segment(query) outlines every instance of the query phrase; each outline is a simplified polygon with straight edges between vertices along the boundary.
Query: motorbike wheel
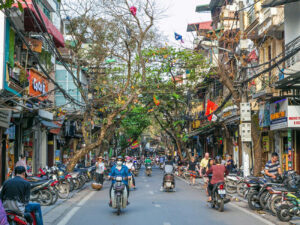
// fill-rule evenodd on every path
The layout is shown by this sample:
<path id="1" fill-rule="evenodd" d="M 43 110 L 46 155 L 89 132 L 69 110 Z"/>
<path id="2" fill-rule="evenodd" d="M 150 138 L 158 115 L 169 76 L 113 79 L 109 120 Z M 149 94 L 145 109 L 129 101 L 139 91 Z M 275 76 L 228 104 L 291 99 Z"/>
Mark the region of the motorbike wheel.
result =
<path id="1" fill-rule="evenodd" d="M 262 193 L 259 199 L 260 204 L 263 209 L 266 210 L 267 208 L 267 195 L 269 194 L 268 191 L 266 191 Z"/>
<path id="2" fill-rule="evenodd" d="M 224 210 L 224 200 L 219 197 L 218 202 L 219 202 L 218 205 L 218 210 L 219 212 L 223 212 Z"/>
<path id="3" fill-rule="evenodd" d="M 121 195 L 117 196 L 117 215 L 120 215 L 121 211 L 121 196 L 119 196 Z"/>
<path id="4" fill-rule="evenodd" d="M 290 206 L 286 204 L 283 204 L 277 212 L 277 217 L 278 217 L 280 221 L 286 222 L 290 221 L 292 217 L 289 212 L 290 208 Z"/>
<path id="5" fill-rule="evenodd" d="M 66 183 L 60 183 L 59 185 L 58 183 L 57 190 L 57 191 L 59 198 L 64 199 L 68 198 L 69 194 L 69 185 Z"/>
<path id="6" fill-rule="evenodd" d="M 246 189 L 246 187 L 247 187 L 245 183 L 240 183 L 238 184 L 237 185 L 237 193 L 240 197 L 244 197 Z"/>
<path id="7" fill-rule="evenodd" d="M 80 185 L 80 183 L 79 178 L 76 178 L 72 181 L 74 181 L 74 188 L 75 190 L 79 189 Z"/>
<path id="8" fill-rule="evenodd" d="M 51 205 L 51 204 L 53 200 L 53 196 L 51 192 L 49 190 L 45 189 L 43 191 L 42 189 L 39 193 L 39 195 L 38 202 L 43 206 L 47 206 Z"/>
<path id="9" fill-rule="evenodd" d="M 262 208 L 259 202 L 259 199 L 257 199 L 257 194 L 259 193 L 255 192 L 253 192 L 249 194 L 248 197 L 248 204 L 250 209 L 255 210 L 261 210 Z"/>
<path id="10" fill-rule="evenodd" d="M 237 186 L 236 182 L 232 181 L 231 182 L 230 180 L 226 182 L 225 189 L 229 194 L 233 194 L 237 192 Z"/>
<path id="11" fill-rule="evenodd" d="M 70 189 L 69 190 L 71 193 L 73 191 L 75 186 L 73 181 L 71 180 L 68 181 Z"/>
<path id="12" fill-rule="evenodd" d="M 275 196 L 271 201 L 270 205 L 270 209 L 275 216 L 280 207 L 280 204 L 282 200 L 282 196 L 278 195 L 279 196 Z"/>
<path id="13" fill-rule="evenodd" d="M 53 199 L 51 205 L 53 205 L 57 202 L 58 198 L 58 194 L 56 190 L 54 190 L 52 191 Z"/>
<path id="14" fill-rule="evenodd" d="M 84 178 L 80 176 L 79 179 L 79 189 L 82 188 L 85 183 L 85 182 Z"/>

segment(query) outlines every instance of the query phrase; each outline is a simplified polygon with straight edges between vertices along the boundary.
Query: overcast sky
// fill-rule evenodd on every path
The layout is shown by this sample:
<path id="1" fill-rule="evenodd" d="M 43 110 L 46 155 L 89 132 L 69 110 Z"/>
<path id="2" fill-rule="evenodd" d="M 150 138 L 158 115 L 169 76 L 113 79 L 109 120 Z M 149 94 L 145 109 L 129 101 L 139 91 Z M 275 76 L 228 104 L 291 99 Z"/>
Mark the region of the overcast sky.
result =
<path id="1" fill-rule="evenodd" d="M 164 8 L 168 8 L 165 12 L 165 17 L 158 21 L 158 26 L 164 34 L 168 36 L 170 45 L 180 46 L 180 42 L 174 40 L 174 31 L 182 35 L 185 43 L 183 45 L 186 47 L 190 47 L 193 40 L 193 36 L 188 32 L 186 32 L 187 24 L 191 23 L 195 23 L 210 20 L 210 13 L 199 13 L 195 12 L 196 6 L 199 5 L 206 4 L 210 2 L 210 0 L 157 0 L 157 4 L 161 4 Z"/>

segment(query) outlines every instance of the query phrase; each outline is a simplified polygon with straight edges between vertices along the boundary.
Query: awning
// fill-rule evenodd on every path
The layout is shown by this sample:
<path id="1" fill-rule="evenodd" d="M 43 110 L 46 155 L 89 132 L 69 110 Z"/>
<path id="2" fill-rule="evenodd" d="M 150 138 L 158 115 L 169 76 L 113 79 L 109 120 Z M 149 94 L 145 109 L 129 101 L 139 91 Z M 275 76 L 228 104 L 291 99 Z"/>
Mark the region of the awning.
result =
<path id="1" fill-rule="evenodd" d="M 44 120 L 41 120 L 41 123 L 42 125 L 51 129 L 56 129 L 61 127 L 56 124 L 55 123 Z"/>
<path id="2" fill-rule="evenodd" d="M 299 89 L 300 87 L 300 72 L 295 72 L 295 73 L 275 83 L 275 88 L 278 89 Z"/>
<path id="3" fill-rule="evenodd" d="M 25 31 L 29 32 L 32 31 L 40 33 L 41 31 L 38 26 L 35 22 L 34 18 L 32 18 L 32 13 L 33 13 L 40 26 L 41 27 L 43 32 L 48 32 L 51 36 L 52 34 L 54 42 L 56 46 L 57 47 L 63 47 L 65 46 L 64 39 L 63 35 L 60 32 L 53 24 L 43 12 L 39 7 L 39 11 L 43 20 L 45 24 L 46 28 L 43 26 L 43 22 L 40 19 L 39 15 L 34 6 L 32 2 L 32 0 L 26 0 L 26 3 L 22 1 L 22 6 L 24 10 L 24 25 Z M 13 6 L 18 8 L 18 4 L 14 3 Z"/>
<path id="4" fill-rule="evenodd" d="M 272 7 L 273 7 L 286 4 L 294 2 L 300 1 L 300 0 L 265 0 L 263 4 L 262 5 L 263 8 Z"/>
<path id="5" fill-rule="evenodd" d="M 212 21 L 207 21 L 203 22 L 195 23 L 188 24 L 187 28 L 187 32 L 201 30 L 212 30 L 212 26 L 211 25 Z"/>
<path id="6" fill-rule="evenodd" d="M 50 128 L 50 133 L 55 134 L 59 134 L 60 133 L 63 122 L 64 121 L 54 121 L 54 125 L 55 123 L 58 127 L 59 125 L 59 128 L 51 129 Z"/>

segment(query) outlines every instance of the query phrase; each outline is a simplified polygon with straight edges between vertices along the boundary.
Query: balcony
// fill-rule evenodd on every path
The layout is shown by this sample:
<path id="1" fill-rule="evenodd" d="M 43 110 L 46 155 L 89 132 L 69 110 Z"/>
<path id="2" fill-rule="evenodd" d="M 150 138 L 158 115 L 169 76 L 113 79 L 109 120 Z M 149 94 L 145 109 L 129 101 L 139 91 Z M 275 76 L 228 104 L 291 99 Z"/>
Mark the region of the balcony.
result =
<path id="1" fill-rule="evenodd" d="M 288 59 L 286 61 L 286 67 L 285 72 L 290 71 L 291 73 L 298 72 L 300 71 L 300 51 L 297 52 L 297 53 L 292 56 Z M 294 51 L 296 49 L 300 47 L 300 36 L 288 44 L 286 45 L 285 50 L 286 54 L 287 54 Z"/>
<path id="2" fill-rule="evenodd" d="M 284 21 L 284 14 L 282 6 L 281 8 L 265 8 L 261 10 L 259 17 L 259 24 L 258 35 L 260 36 L 265 34 L 265 32 L 268 32 L 272 30 L 278 30 L 279 32 L 283 31 L 283 27 L 281 30 L 280 25 L 282 25 Z"/>

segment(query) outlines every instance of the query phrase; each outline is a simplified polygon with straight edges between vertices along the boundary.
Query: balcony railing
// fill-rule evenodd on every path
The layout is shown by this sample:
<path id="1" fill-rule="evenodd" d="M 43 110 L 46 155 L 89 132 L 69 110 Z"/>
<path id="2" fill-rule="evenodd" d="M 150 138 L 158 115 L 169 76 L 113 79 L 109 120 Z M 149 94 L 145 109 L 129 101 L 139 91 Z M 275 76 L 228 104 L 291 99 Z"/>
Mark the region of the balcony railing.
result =
<path id="1" fill-rule="evenodd" d="M 298 37 L 289 43 L 285 46 L 285 50 L 286 54 L 290 53 L 294 51 L 296 50 L 294 49 L 299 49 L 300 47 L 300 36 L 298 36 Z M 300 62 L 300 51 L 299 51 L 291 57 L 286 60 L 286 68 L 290 68 L 296 64 L 296 63 Z"/>

